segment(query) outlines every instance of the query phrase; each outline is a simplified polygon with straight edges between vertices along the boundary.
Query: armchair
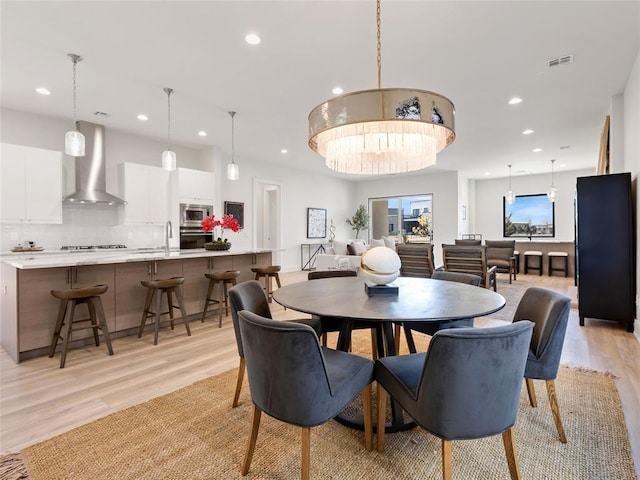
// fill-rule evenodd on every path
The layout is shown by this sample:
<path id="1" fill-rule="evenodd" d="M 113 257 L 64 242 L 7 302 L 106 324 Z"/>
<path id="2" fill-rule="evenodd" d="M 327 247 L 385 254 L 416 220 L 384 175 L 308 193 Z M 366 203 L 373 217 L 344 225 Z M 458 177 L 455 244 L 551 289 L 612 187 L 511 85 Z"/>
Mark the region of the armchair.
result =
<path id="1" fill-rule="evenodd" d="M 516 278 L 516 258 L 514 253 L 515 251 L 515 240 L 485 240 L 487 261 L 487 265 L 491 267 L 495 266 L 498 273 L 509 273 L 509 283 L 512 284 L 512 276 L 514 281 Z"/>
<path id="2" fill-rule="evenodd" d="M 507 461 L 512 480 L 519 479 L 520 475 L 516 454 L 513 427 L 516 421 L 519 399 L 527 354 L 527 347 L 532 337 L 533 323 L 524 321 L 498 327 L 477 329 L 467 328 L 441 330 L 434 335 L 426 353 L 385 357 L 375 362 L 375 379 L 377 383 L 377 450 L 383 452 L 387 391 L 418 424 L 442 440 L 442 456 L 443 478 L 447 480 L 452 479 L 452 453 L 451 444 L 453 440 L 475 439 L 502 434 Z"/>
<path id="3" fill-rule="evenodd" d="M 444 270 L 450 272 L 466 273 L 479 276 L 481 277 L 481 286 L 497 291 L 496 276 L 497 266 L 489 267 L 487 263 L 486 250 L 486 246 L 470 246 L 452 245 L 442 244 L 443 256 Z"/>
<path id="4" fill-rule="evenodd" d="M 396 250 L 401 261 L 400 276 L 423 277 L 429 278 L 435 269 L 434 266 L 433 243 L 404 243 L 396 245 Z"/>

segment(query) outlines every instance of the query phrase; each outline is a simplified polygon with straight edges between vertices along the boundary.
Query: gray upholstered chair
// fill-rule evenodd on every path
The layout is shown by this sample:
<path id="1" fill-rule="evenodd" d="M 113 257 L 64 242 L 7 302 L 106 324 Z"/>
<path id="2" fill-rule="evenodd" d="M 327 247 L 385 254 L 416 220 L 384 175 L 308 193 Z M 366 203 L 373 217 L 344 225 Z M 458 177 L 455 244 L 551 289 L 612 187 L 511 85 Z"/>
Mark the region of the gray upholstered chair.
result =
<path id="1" fill-rule="evenodd" d="M 403 243 L 396 246 L 397 253 L 401 261 L 400 276 L 418 277 L 429 278 L 435 269 L 433 257 L 433 243 Z"/>
<path id="2" fill-rule="evenodd" d="M 232 408 L 238 406 L 238 401 L 244 379 L 245 367 L 244 351 L 238 321 L 238 312 L 242 310 L 247 310 L 267 318 L 272 318 L 271 312 L 265 291 L 258 281 L 252 280 L 237 284 L 230 289 L 228 293 L 231 306 L 233 325 L 237 344 L 237 348 L 240 359 L 237 383 L 232 404 Z M 302 323 L 311 326 L 318 335 L 321 335 L 321 327 L 320 320 L 316 319 L 302 319 L 298 320 L 290 320 L 291 322 Z"/>
<path id="3" fill-rule="evenodd" d="M 487 263 L 488 267 L 496 266 L 496 271 L 500 273 L 509 273 L 509 283 L 512 283 L 512 276 L 514 281 L 516 278 L 516 258 L 514 253 L 515 251 L 515 240 L 485 240 Z"/>
<path id="4" fill-rule="evenodd" d="M 355 320 L 352 325 L 352 330 L 363 329 L 371 329 L 371 340 L 372 358 L 375 360 L 378 356 L 378 337 L 382 342 L 382 336 L 381 323 L 361 320 Z M 327 347 L 327 333 L 332 332 L 339 332 L 342 328 L 344 320 L 333 317 L 319 317 L 321 324 L 321 332 L 322 330 L 321 341 L 323 346 Z M 308 280 L 312 280 L 341 277 L 357 277 L 357 271 L 353 270 L 316 270 L 308 272 Z"/>
<path id="5" fill-rule="evenodd" d="M 431 336 L 441 329 L 463 327 L 473 327 L 473 317 L 447 322 L 410 322 L 396 323 L 395 340 L 396 352 L 398 352 L 400 339 L 399 325 L 403 326 L 408 347 L 411 353 L 416 353 L 416 348 L 411 331 L 414 330 Z M 439 270 L 433 272 L 431 279 L 463 283 L 475 286 L 480 286 L 482 278 L 477 275 Z"/>
<path id="6" fill-rule="evenodd" d="M 514 315 L 514 322 L 529 320 L 535 324 L 524 375 L 531 406 L 536 408 L 537 404 L 534 387 L 533 379 L 545 380 L 550 405 L 555 425 L 561 442 L 566 443 L 566 437 L 561 419 L 555 391 L 555 379 L 557 375 L 570 309 L 570 298 L 547 289 L 536 287 L 529 287 L 523 296 Z"/>
<path id="7" fill-rule="evenodd" d="M 486 250 L 486 246 L 473 246 L 451 245 L 443 244 L 442 247 L 444 270 L 450 272 L 467 273 L 482 276 L 481 286 L 492 289 L 497 292 L 496 275 L 496 267 L 489 267 L 487 263 Z"/>
<path id="8" fill-rule="evenodd" d="M 249 470 L 256 442 L 262 412 L 282 421 L 302 428 L 302 456 L 301 479 L 308 479 L 310 467 L 310 428 L 326 423 L 339 414 L 358 394 L 362 392 L 365 441 L 366 450 L 372 451 L 372 416 L 371 383 L 373 379 L 374 363 L 370 360 L 345 352 L 329 349 L 320 345 L 318 338 L 310 326 L 297 323 L 275 321 L 246 311 L 240 311 L 238 315 L 243 343 L 252 401 L 254 405 L 251 431 L 246 454 L 241 473 L 245 476 Z"/>
<path id="9" fill-rule="evenodd" d="M 515 451 L 515 441 L 513 429 L 516 420 L 523 375 L 534 323 L 524 321 L 491 328 L 464 328 L 441 330 L 434 335 L 426 353 L 386 357 L 375 361 L 375 379 L 378 385 L 377 422 L 377 451 L 384 451 L 384 433 L 387 391 L 421 427 L 442 440 L 442 466 L 444 479 L 452 479 L 452 455 L 451 444 L 452 440 L 476 439 L 501 434 L 512 480 L 521 478 Z"/>

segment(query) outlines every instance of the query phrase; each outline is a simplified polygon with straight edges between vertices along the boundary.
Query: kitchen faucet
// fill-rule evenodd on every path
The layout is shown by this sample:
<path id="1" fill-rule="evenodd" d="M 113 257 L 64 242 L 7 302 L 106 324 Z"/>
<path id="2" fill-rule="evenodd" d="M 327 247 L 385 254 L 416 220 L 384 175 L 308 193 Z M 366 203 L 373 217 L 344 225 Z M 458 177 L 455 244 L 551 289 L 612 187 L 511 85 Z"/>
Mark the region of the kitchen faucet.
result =
<path id="1" fill-rule="evenodd" d="M 173 238 L 173 234 L 172 225 L 171 221 L 167 221 L 165 227 L 165 252 L 167 255 L 170 253 L 169 240 L 171 238 Z"/>

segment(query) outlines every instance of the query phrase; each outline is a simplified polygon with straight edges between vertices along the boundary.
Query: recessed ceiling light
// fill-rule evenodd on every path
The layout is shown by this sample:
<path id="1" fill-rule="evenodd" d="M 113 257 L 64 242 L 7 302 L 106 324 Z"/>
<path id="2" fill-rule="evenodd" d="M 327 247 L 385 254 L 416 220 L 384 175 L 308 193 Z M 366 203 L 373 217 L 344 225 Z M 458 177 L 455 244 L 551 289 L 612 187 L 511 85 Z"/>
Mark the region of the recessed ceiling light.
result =
<path id="1" fill-rule="evenodd" d="M 490 172 L 485 172 L 484 174 L 485 176 L 489 176 L 490 174 Z"/>
<path id="2" fill-rule="evenodd" d="M 341 87 L 337 86 L 333 88 L 332 93 L 338 95 L 343 93 L 344 91 Z"/>
<path id="3" fill-rule="evenodd" d="M 47 88 L 41 87 L 39 87 L 35 89 L 37 93 L 41 94 L 42 95 L 49 95 L 52 93 Z"/>
<path id="4" fill-rule="evenodd" d="M 207 132 L 203 131 L 199 131 L 198 134 L 198 136 L 204 137 L 207 136 Z"/>
<path id="5" fill-rule="evenodd" d="M 537 153 L 541 152 L 543 150 L 540 148 L 534 148 L 532 151 L 532 152 Z"/>
<path id="6" fill-rule="evenodd" d="M 535 130 L 530 129 L 526 129 L 521 133 L 524 135 L 529 135 L 535 132 L 533 131 Z"/>
<path id="7" fill-rule="evenodd" d="M 260 44 L 261 40 L 259 36 L 257 34 L 251 33 L 246 35 L 245 40 L 245 41 L 251 45 L 256 45 Z"/>
<path id="8" fill-rule="evenodd" d="M 289 153 L 288 152 L 288 150 L 284 148 L 279 151 L 283 154 Z"/>
<path id="9" fill-rule="evenodd" d="M 148 116 L 142 113 L 137 115 L 137 119 L 142 121 L 146 121 L 148 120 Z"/>
<path id="10" fill-rule="evenodd" d="M 567 165 L 563 163 L 564 164 L 560 164 L 559 166 L 564 168 L 564 167 L 568 166 Z"/>
<path id="11" fill-rule="evenodd" d="M 507 102 L 511 105 L 515 105 L 520 103 L 524 100 L 522 98 L 518 97 L 513 97 Z"/>

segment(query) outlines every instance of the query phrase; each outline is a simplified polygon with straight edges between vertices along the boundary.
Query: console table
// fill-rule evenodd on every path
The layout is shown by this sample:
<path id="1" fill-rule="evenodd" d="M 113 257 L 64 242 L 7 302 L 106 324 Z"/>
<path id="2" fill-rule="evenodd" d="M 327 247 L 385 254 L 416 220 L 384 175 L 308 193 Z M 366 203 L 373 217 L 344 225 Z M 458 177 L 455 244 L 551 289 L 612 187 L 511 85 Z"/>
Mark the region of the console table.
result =
<path id="1" fill-rule="evenodd" d="M 314 269 L 316 255 L 320 254 L 325 253 L 325 243 L 302 243 L 300 252 L 301 264 L 301 269 L 302 271 Z"/>

